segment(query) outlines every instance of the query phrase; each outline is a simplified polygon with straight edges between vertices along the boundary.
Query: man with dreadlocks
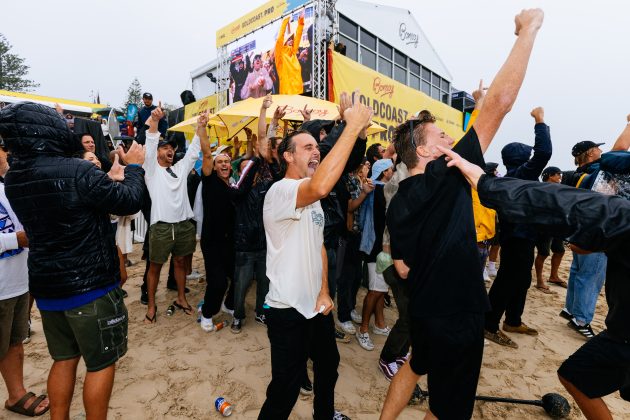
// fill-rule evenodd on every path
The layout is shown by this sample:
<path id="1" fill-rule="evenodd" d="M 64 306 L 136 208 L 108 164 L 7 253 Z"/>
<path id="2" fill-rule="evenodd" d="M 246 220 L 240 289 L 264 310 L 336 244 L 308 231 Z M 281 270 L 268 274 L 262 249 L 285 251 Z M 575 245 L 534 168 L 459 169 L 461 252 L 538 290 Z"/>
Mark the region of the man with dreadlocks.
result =
<path id="1" fill-rule="evenodd" d="M 515 19 L 517 39 L 510 54 L 488 90 L 483 107 L 473 126 L 453 148 L 454 141 L 433 122 L 418 122 L 408 135 L 395 138 L 396 153 L 409 169 L 410 177 L 402 181 L 387 210 L 387 225 L 391 238 L 391 253 L 398 273 L 409 282 L 409 312 L 412 355 L 393 378 L 380 419 L 395 419 L 407 404 L 420 375 L 427 374 L 431 398 L 426 419 L 471 418 L 483 351 L 484 313 L 490 309 L 484 284 L 477 246 L 470 187 L 463 176 L 448 166 L 438 146 L 453 150 L 475 164 L 484 166 L 483 153 L 487 150 L 503 119 L 510 110 L 522 84 L 535 39 L 543 20 L 542 9 L 523 10 Z"/>

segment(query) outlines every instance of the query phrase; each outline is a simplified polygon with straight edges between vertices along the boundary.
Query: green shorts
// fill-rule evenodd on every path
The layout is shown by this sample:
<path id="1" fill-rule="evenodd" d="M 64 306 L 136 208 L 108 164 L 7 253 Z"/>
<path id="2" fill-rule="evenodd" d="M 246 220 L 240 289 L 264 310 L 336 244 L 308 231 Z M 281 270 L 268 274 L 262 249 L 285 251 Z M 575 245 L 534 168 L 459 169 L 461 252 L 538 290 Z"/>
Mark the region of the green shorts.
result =
<path id="1" fill-rule="evenodd" d="M 154 263 L 163 264 L 167 262 L 170 255 L 179 256 L 185 256 L 193 254 L 196 248 L 196 229 L 191 221 L 188 220 L 176 223 L 170 223 L 158 222 L 150 226 L 149 243 L 149 260 Z"/>
<path id="2" fill-rule="evenodd" d="M 0 300 L 0 359 L 4 358 L 8 351 L 10 346 L 21 344 L 28 334 L 29 306 L 29 296 L 28 292 L 19 296 L 3 300 Z"/>
<path id="3" fill-rule="evenodd" d="M 43 326 L 49 352 L 54 361 L 59 361 L 69 360 L 82 355 L 88 372 L 99 371 L 113 364 L 127 352 L 128 314 L 127 309 L 124 303 L 122 290 L 118 286 L 105 295 L 89 303 L 70 310 L 60 311 L 48 311 L 40 310 Z"/>

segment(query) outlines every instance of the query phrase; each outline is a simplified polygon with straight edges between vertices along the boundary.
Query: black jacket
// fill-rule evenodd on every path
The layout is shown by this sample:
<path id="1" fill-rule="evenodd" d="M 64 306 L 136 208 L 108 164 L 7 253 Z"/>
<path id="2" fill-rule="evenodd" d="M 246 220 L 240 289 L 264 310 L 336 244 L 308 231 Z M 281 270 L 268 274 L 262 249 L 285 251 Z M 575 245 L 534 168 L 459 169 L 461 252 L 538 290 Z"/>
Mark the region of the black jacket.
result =
<path id="1" fill-rule="evenodd" d="M 71 134 L 64 120 L 52 109 L 34 103 L 17 103 L 0 110 L 0 134 L 15 159 L 5 178 L 6 194 L 14 211 L 24 226 L 30 248 L 28 261 L 30 293 L 36 298 L 66 298 L 120 282 L 118 256 L 109 214 L 126 215 L 134 214 L 140 209 L 144 184 L 144 170 L 138 166 L 126 167 L 124 182 L 114 182 L 103 172 L 90 162 L 68 156 L 75 152 Z"/>

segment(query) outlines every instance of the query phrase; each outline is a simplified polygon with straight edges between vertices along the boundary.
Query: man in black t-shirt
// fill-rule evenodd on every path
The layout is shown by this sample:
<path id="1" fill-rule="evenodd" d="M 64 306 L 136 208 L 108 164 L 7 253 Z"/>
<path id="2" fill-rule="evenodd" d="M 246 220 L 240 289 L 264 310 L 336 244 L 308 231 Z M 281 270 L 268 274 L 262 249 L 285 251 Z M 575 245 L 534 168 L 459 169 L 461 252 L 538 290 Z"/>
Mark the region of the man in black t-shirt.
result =
<path id="1" fill-rule="evenodd" d="M 469 418 L 472 414 L 483 349 L 484 314 L 489 308 L 478 254 L 470 188 L 464 177 L 455 169 L 449 168 L 438 146 L 450 149 L 455 142 L 432 122 L 423 120 L 414 124 L 406 136 L 398 137 L 395 144 L 398 155 L 409 169 L 411 176 L 400 183 L 398 192 L 391 201 L 387 214 L 387 225 L 391 238 L 391 250 L 395 266 L 401 277 L 409 279 L 410 303 L 409 307 L 412 353 L 409 363 L 404 364 L 392 380 L 380 419 L 395 419 L 406 405 L 420 375 L 428 374 L 428 386 L 431 394 L 428 418 Z M 490 87 L 474 126 L 452 149 L 477 165 L 484 165 L 483 154 L 490 144 L 504 117 L 511 108 L 522 84 L 535 38 L 544 18 L 541 9 L 523 10 L 515 19 L 517 39 L 509 56 Z"/>

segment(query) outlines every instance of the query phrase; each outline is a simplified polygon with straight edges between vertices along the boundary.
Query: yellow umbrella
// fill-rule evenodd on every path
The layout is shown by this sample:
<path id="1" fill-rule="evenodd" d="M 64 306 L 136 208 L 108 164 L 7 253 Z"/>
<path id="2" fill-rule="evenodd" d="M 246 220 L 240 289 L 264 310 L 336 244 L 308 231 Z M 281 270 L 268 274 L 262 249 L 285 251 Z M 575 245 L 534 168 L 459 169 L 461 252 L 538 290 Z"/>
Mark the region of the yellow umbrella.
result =
<path id="1" fill-rule="evenodd" d="M 311 118 L 316 119 L 333 120 L 339 118 L 339 112 L 335 103 L 315 98 L 298 95 L 272 95 L 273 104 L 267 111 L 266 120 L 270 121 L 277 106 L 286 106 L 284 120 L 297 121 L 303 121 L 303 117 L 300 111 L 306 106 L 307 109 L 312 109 Z M 209 121 L 218 121 L 223 123 L 230 137 L 234 136 L 245 127 L 250 127 L 254 132 L 258 122 L 258 118 L 264 97 L 259 98 L 249 98 L 235 103 L 222 109 L 209 119 Z M 368 135 L 376 134 L 387 130 L 374 122 L 368 129 Z"/>
<path id="2" fill-rule="evenodd" d="M 198 116 L 194 116 L 177 124 L 174 126 L 169 128 L 168 131 L 173 131 L 180 132 L 188 134 L 194 134 L 197 128 L 197 124 Z M 227 137 L 228 133 L 224 123 L 218 120 L 212 120 L 208 122 L 208 126 L 212 126 L 216 132 L 216 137 Z M 208 116 L 213 118 L 213 115 Z"/>

